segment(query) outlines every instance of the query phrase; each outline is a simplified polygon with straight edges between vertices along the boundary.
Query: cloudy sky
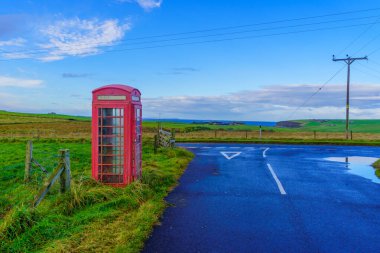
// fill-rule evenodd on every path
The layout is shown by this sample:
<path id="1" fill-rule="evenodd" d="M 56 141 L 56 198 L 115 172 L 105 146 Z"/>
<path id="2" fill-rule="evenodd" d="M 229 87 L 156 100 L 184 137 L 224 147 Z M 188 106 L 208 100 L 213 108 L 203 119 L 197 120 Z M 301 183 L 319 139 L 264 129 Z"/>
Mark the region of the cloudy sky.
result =
<path id="1" fill-rule="evenodd" d="M 380 118 L 380 5 L 371 0 L 319 0 L 315 1 L 291 0 L 248 1 L 242 0 L 196 0 L 192 1 L 174 0 L 94 0 L 71 1 L 3 0 L 0 10 L 0 110 L 43 113 L 52 112 L 79 115 L 91 115 L 91 91 L 100 86 L 112 83 L 122 83 L 139 88 L 143 94 L 144 116 L 151 118 L 220 119 L 243 120 L 262 120 L 271 121 L 310 118 L 344 118 L 346 70 L 344 63 L 332 61 L 332 54 L 342 58 L 347 54 L 358 57 L 368 55 L 369 61 L 358 61 L 352 64 L 351 118 Z"/>

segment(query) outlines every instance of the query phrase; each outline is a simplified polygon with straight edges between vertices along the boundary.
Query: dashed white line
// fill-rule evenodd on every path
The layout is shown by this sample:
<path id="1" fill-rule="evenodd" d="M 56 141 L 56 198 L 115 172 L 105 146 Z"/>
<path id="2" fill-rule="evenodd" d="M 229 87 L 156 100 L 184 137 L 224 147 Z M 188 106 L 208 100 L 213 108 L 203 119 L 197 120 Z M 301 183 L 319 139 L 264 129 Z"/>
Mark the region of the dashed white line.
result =
<path id="1" fill-rule="evenodd" d="M 271 148 L 266 148 L 263 152 L 263 157 L 266 158 L 266 152 Z"/>
<path id="2" fill-rule="evenodd" d="M 275 180 L 279 190 L 282 195 L 286 195 L 286 192 L 282 184 L 278 178 L 270 164 L 268 163 L 267 165 L 269 170 L 271 173 L 274 179 Z"/>

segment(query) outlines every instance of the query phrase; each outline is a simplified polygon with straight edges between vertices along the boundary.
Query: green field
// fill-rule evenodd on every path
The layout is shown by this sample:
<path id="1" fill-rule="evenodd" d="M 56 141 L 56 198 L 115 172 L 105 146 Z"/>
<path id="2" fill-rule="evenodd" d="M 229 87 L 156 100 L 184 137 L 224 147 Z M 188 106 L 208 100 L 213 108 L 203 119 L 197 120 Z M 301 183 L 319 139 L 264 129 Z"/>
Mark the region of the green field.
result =
<path id="1" fill-rule="evenodd" d="M 0 134 L 1 132 L 1 128 L 10 125 L 21 124 L 33 129 L 34 125 L 38 124 L 51 123 L 49 124 L 57 123 L 76 124 L 84 127 L 88 127 L 88 135 L 90 132 L 91 117 L 76 116 L 53 114 L 38 114 L 20 113 L 1 111 L 0 109 Z M 263 127 L 264 131 L 287 132 L 314 132 L 312 131 L 322 132 L 341 133 L 345 132 L 345 120 L 293 120 L 293 122 L 298 122 L 302 125 L 298 128 L 268 127 Z M 223 125 L 201 124 L 167 122 L 163 122 L 162 127 L 166 129 L 175 129 L 180 132 L 188 132 L 214 130 L 229 131 L 259 131 L 259 126 L 239 125 Z M 350 130 L 356 133 L 380 133 L 380 120 L 350 120 Z M 157 122 L 145 122 L 144 120 L 143 125 L 144 129 L 148 132 L 154 131 L 157 127 Z"/>
<path id="2" fill-rule="evenodd" d="M 318 120 L 320 121 L 312 120 L 298 120 L 302 125 L 301 129 L 307 131 L 330 132 L 345 132 L 345 124 L 346 124 L 345 120 L 328 120 L 324 121 Z M 350 120 L 350 130 L 357 133 L 380 133 L 380 120 Z"/>
<path id="3" fill-rule="evenodd" d="M 380 178 L 380 159 L 378 160 L 372 165 L 375 169 L 376 171 L 375 170 L 376 175 Z"/>
<path id="4" fill-rule="evenodd" d="M 345 132 L 345 120 L 294 120 L 294 122 L 298 122 L 302 124 L 299 128 L 268 127 L 263 127 L 263 129 L 268 131 L 285 132 L 311 132 L 315 131 L 320 132 L 341 132 L 341 133 Z M 175 129 L 181 131 L 191 131 L 214 130 L 237 131 L 259 131 L 259 126 L 239 125 L 233 125 L 229 126 L 221 125 L 199 124 L 183 123 L 179 123 L 163 122 L 162 125 L 164 128 L 171 129 Z M 350 128 L 353 132 L 360 133 L 380 133 L 380 120 L 351 120 L 350 123 Z M 145 127 L 153 128 L 157 127 L 157 122 L 144 122 Z"/>
<path id="5" fill-rule="evenodd" d="M 192 153 L 182 149 L 159 149 L 154 155 L 152 138 L 143 138 L 143 175 L 141 180 L 136 181 L 124 188 L 116 188 L 98 183 L 91 178 L 91 160 L 90 123 L 88 118 L 59 115 L 34 115 L 0 112 L 0 131 L 2 135 L 0 143 L 0 252 L 139 252 L 143 246 L 166 206 L 164 198 L 176 184 L 178 179 L 192 158 Z M 25 150 L 28 132 L 38 130 L 37 136 L 32 136 L 34 141 L 34 158 L 50 172 L 57 164 L 58 149 L 70 149 L 72 184 L 71 191 L 64 194 L 59 193 L 59 183 L 57 183 L 37 208 L 30 207 L 34 198 L 48 177 L 37 168 L 34 168 L 31 181 L 24 184 Z M 15 133 L 24 134 L 17 138 Z M 52 133 L 54 138 L 50 138 Z"/>
<path id="6" fill-rule="evenodd" d="M 90 146 L 91 118 L 51 114 L 37 114 L 15 113 L 0 111 L 0 204 L 0 252 L 86 252 L 90 251 L 109 252 L 139 252 L 150 233 L 154 224 L 159 223 L 159 218 L 165 208 L 164 199 L 192 158 L 192 154 L 182 149 L 161 149 L 154 155 L 152 139 L 157 130 L 157 122 L 143 122 L 144 137 L 143 146 L 143 178 L 124 188 L 115 188 L 99 184 L 91 179 L 91 151 Z M 177 139 L 181 141 L 214 142 L 236 142 L 279 143 L 380 145 L 380 120 L 353 120 L 352 125 L 356 140 L 344 141 L 344 120 L 319 121 L 313 120 L 303 120 L 300 128 L 290 128 L 268 127 L 263 128 L 262 139 L 258 139 L 258 127 L 241 125 L 229 126 L 198 124 L 163 123 L 162 127 L 169 130 L 175 128 Z M 54 168 L 57 162 L 57 153 L 60 148 L 70 149 L 73 179 L 71 192 L 60 194 L 58 183 L 36 209 L 30 207 L 34 197 L 47 179 L 39 170 L 35 169 L 30 183 L 24 183 L 25 144 L 28 139 L 34 139 L 34 158 L 50 171 Z M 317 131 L 315 140 L 313 131 Z"/>
<path id="7" fill-rule="evenodd" d="M 176 140 L 186 142 L 224 142 L 275 143 L 304 143 L 327 144 L 380 145 L 380 120 L 351 120 L 351 129 L 348 140 L 346 140 L 345 127 L 345 120 L 297 120 L 292 122 L 299 123 L 299 127 L 295 128 L 285 127 L 263 127 L 260 135 L 259 126 L 239 125 L 223 125 L 164 122 L 160 125 L 166 130 L 176 130 Z M 19 140 L 20 138 L 27 139 L 75 139 L 90 140 L 91 130 L 91 119 L 88 117 L 78 117 L 65 115 L 12 113 L 0 111 L 0 138 L 9 138 Z M 157 131 L 157 122 L 153 122 L 143 121 L 143 132 L 145 137 L 153 138 Z"/>

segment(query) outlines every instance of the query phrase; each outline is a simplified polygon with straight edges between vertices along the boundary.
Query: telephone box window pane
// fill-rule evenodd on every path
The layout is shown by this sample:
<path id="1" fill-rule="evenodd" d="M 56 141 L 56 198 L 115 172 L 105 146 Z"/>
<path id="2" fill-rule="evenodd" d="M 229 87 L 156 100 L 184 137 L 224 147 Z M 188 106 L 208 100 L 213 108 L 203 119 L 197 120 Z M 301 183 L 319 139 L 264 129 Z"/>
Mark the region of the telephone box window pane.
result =
<path id="1" fill-rule="evenodd" d="M 99 180 L 106 183 L 123 183 L 124 165 L 124 123 L 124 109 L 120 108 L 99 108 L 98 113 L 98 132 L 99 136 L 98 139 L 98 149 L 99 153 L 98 164 L 99 162 L 98 168 Z"/>

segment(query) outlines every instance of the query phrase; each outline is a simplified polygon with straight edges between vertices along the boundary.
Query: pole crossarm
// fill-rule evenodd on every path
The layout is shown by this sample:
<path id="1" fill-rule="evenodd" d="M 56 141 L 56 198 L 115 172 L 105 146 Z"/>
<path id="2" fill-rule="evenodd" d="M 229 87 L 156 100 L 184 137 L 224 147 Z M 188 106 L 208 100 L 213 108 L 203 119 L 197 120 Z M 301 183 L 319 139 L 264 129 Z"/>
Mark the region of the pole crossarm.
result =
<path id="1" fill-rule="evenodd" d="M 349 116 L 350 98 L 350 65 L 357 60 L 368 60 L 368 58 L 367 56 L 363 57 L 351 57 L 347 55 L 346 54 L 346 58 L 335 58 L 335 55 L 333 55 L 333 59 L 332 60 L 336 62 L 339 61 L 344 61 L 347 65 L 347 81 L 346 100 L 346 139 L 349 139 Z"/>
<path id="2" fill-rule="evenodd" d="M 347 62 L 345 63 L 349 65 L 352 64 L 354 61 L 359 60 L 368 60 L 368 57 L 367 56 L 363 57 L 349 57 L 347 54 L 346 58 L 335 58 L 335 55 L 333 55 L 333 61 L 342 61 Z"/>

